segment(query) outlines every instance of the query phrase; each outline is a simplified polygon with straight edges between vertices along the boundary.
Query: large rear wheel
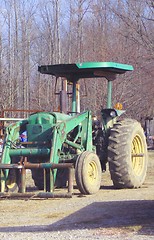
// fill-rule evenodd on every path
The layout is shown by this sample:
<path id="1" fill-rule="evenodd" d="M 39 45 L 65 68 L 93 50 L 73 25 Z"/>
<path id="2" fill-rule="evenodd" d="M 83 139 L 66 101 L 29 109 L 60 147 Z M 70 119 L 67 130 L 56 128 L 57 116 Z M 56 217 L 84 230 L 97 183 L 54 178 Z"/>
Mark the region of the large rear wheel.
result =
<path id="1" fill-rule="evenodd" d="M 77 186 L 81 193 L 84 194 L 93 194 L 97 192 L 99 190 L 101 182 L 101 166 L 100 161 L 98 157 L 95 153 L 86 151 L 79 155 L 76 162 L 75 171 L 75 175 Z"/>
<path id="2" fill-rule="evenodd" d="M 145 137 L 144 132 L 139 122 L 135 120 L 129 119 L 124 119 L 124 120 L 117 122 L 111 130 L 109 139 L 108 152 L 109 168 L 111 176 L 113 183 L 116 188 L 136 188 L 140 187 L 143 183 L 146 177 L 148 157 L 147 154 L 147 146 Z"/>
<path id="3" fill-rule="evenodd" d="M 34 181 L 35 186 L 40 190 L 43 190 L 44 188 L 44 174 L 43 169 L 31 169 L 32 177 L 32 178 Z"/>
<path id="4" fill-rule="evenodd" d="M 57 171 L 56 180 L 54 186 L 56 188 L 62 188 L 66 187 L 68 179 L 68 169 L 58 169 Z M 32 174 L 32 177 L 34 181 L 36 187 L 40 190 L 44 190 L 44 174 L 43 169 L 33 169 L 31 170 Z M 50 183 L 49 171 L 47 174 L 47 189 L 49 189 Z"/>

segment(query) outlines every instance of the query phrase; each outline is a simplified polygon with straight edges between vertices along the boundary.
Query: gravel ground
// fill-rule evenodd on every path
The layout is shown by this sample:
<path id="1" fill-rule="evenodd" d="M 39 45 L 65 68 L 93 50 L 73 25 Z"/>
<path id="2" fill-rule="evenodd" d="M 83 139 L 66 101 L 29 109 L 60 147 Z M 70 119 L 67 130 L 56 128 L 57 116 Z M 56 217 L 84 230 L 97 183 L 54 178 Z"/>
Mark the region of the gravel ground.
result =
<path id="1" fill-rule="evenodd" d="M 142 188 L 138 189 L 130 189 L 116 190 L 114 189 L 108 172 L 104 173 L 102 179 L 102 186 L 100 190 L 97 194 L 89 196 L 82 196 L 75 187 L 73 197 L 70 199 L 23 199 L 0 199 L 0 239 L 15 240 L 19 240 L 23 239 L 30 240 L 36 239 L 39 240 L 46 239 L 69 240 L 74 239 L 87 240 L 104 239 L 143 240 L 154 239 L 154 158 L 154 152 L 149 152 L 150 159 L 149 164 L 147 178 Z M 28 175 L 28 187 L 31 184 Z"/>

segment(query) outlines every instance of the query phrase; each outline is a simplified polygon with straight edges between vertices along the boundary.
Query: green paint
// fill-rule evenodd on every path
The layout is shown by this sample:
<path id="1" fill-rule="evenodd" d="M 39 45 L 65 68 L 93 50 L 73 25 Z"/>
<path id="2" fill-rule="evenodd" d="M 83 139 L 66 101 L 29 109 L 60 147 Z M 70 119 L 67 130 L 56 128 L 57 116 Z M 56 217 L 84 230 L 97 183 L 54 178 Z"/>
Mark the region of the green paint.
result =
<path id="1" fill-rule="evenodd" d="M 131 71 L 133 70 L 133 66 L 127 64 L 123 64 L 114 62 L 86 62 L 82 63 L 78 63 L 76 64 L 79 69 L 87 69 L 91 68 L 96 69 L 108 69 L 110 71 L 115 70 L 116 73 L 116 69 L 118 74 L 118 69 L 121 70 L 127 71 Z"/>
<path id="2" fill-rule="evenodd" d="M 107 94 L 107 108 L 112 108 L 112 81 L 108 81 L 108 85 Z"/>

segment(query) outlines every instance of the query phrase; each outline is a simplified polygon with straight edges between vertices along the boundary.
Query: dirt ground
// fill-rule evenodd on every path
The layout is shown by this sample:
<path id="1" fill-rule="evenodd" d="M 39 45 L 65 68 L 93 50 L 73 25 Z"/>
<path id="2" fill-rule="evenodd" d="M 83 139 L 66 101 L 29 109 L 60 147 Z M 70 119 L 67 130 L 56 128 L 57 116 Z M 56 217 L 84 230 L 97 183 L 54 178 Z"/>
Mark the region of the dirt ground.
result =
<path id="1" fill-rule="evenodd" d="M 0 239 L 5 239 L 9 240 L 16 239 L 30 239 L 83 239 L 124 239 L 131 240 L 154 239 L 154 151 L 149 151 L 149 163 L 147 176 L 142 188 L 136 189 L 130 189 L 116 190 L 114 189 L 108 172 L 103 173 L 101 190 L 97 194 L 89 196 L 82 196 L 75 187 L 74 193 L 72 198 L 42 199 L 0 199 Z M 29 176 L 27 186 L 30 187 Z"/>

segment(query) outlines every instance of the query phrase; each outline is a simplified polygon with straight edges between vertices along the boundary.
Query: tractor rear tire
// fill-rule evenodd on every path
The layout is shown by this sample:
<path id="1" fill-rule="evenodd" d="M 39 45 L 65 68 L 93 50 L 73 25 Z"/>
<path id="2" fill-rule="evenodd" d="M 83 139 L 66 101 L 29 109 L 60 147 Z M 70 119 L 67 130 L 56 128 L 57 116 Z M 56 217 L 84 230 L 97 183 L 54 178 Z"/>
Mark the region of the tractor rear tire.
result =
<path id="1" fill-rule="evenodd" d="M 44 188 L 44 174 L 43 169 L 31 169 L 32 177 L 32 178 L 34 181 L 35 186 L 40 190 L 43 190 Z"/>
<path id="2" fill-rule="evenodd" d="M 101 170 L 101 166 L 100 161 L 98 157 L 95 153 L 87 151 L 85 151 L 79 155 L 76 162 L 75 171 L 75 177 L 77 186 L 81 193 L 86 195 L 95 193 L 100 189 L 101 181 L 101 175 L 102 171 Z"/>
<path id="3" fill-rule="evenodd" d="M 58 168 L 57 173 L 56 179 L 54 187 L 57 188 L 62 188 L 66 187 L 68 179 L 68 169 L 59 169 Z M 34 181 L 35 186 L 40 190 L 44 190 L 44 174 L 43 169 L 33 169 L 31 170 L 32 174 L 32 178 Z M 49 175 L 47 175 L 47 188 L 48 190 L 50 185 L 49 180 Z"/>
<path id="4" fill-rule="evenodd" d="M 116 188 L 136 188 L 141 187 L 144 181 L 146 176 L 148 159 L 147 152 L 147 147 L 146 140 L 143 129 L 138 121 L 131 119 L 124 119 L 124 120 L 117 122 L 110 131 L 109 141 L 108 146 L 108 153 L 109 169 L 111 177 L 113 183 Z"/>
<path id="5" fill-rule="evenodd" d="M 58 169 L 57 172 L 55 184 L 56 189 L 57 188 L 65 188 L 67 185 L 69 172 L 67 168 L 63 169 Z"/>

